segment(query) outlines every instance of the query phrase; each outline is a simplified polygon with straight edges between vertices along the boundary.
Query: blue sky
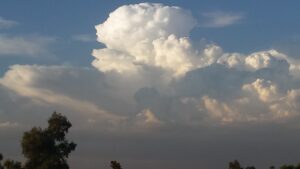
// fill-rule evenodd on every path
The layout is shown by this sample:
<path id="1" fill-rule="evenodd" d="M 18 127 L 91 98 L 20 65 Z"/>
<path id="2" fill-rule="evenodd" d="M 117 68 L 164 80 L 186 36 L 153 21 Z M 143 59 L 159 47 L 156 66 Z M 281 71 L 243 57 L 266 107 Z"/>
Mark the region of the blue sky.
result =
<path id="1" fill-rule="evenodd" d="M 0 136 L 4 140 L 0 142 L 0 149 L 6 157 L 21 159 L 21 149 L 16 145 L 23 132 L 34 126 L 44 126 L 47 119 L 53 110 L 64 113 L 72 122 L 71 136 L 79 146 L 70 159 L 71 169 L 93 169 L 101 167 L 105 168 L 110 160 L 118 160 L 127 168 L 164 169 L 169 168 L 176 169 L 201 167 L 211 169 L 226 167 L 230 160 L 239 159 L 243 165 L 255 165 L 259 168 L 265 168 L 271 165 L 278 166 L 285 163 L 298 163 L 299 158 L 300 102 L 300 21 L 299 1 L 261 1 L 257 0 L 221 1 L 185 1 L 181 0 L 151 1 L 144 3 L 140 1 L 113 0 L 63 1 L 56 0 L 48 1 L 32 0 L 28 1 L 2 0 L 0 6 Z"/>

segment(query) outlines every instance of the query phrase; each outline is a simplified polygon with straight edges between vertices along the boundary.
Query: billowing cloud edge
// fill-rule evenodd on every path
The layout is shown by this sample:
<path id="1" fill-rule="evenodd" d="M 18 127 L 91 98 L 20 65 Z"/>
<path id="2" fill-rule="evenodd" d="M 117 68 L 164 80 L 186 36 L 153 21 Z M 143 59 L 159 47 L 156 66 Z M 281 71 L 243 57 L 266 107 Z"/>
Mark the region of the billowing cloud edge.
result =
<path id="1" fill-rule="evenodd" d="M 198 23 L 189 11 L 176 7 L 165 6 L 161 4 L 142 3 L 133 5 L 125 5 L 113 11 L 103 23 L 96 26 L 98 41 L 102 43 L 107 47 L 100 49 L 95 49 L 92 53 L 95 59 L 91 64 L 97 69 L 100 76 L 95 75 L 95 69 L 75 69 L 71 67 L 57 66 L 17 65 L 12 66 L 0 80 L 1 85 L 23 97 L 28 97 L 35 101 L 66 107 L 70 110 L 81 112 L 90 124 L 95 124 L 99 121 L 110 121 L 110 125 L 125 125 L 153 127 L 181 124 L 194 126 L 205 124 L 229 124 L 239 122 L 280 122 L 299 117 L 299 79 L 299 62 L 278 51 L 273 49 L 246 54 L 236 53 L 227 53 L 219 46 L 215 44 L 207 44 L 201 47 L 196 47 L 189 37 L 189 33 Z M 91 87 L 89 99 L 82 98 L 83 94 L 75 90 L 63 90 L 69 86 L 79 88 L 88 83 Z M 70 78 L 79 83 L 72 83 L 64 80 Z M 118 110 L 115 105 L 119 105 L 127 110 Z M 105 83 L 99 87 L 100 81 Z M 98 100 L 105 103 L 101 105 Z M 48 82 L 54 84 L 49 86 Z"/>

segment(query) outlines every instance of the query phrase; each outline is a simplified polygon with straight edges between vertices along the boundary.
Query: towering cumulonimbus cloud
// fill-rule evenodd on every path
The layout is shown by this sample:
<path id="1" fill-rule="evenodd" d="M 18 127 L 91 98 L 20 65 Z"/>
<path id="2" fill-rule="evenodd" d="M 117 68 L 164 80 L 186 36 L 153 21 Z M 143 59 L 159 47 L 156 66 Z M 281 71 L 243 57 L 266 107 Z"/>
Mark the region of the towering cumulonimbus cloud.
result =
<path id="1" fill-rule="evenodd" d="M 19 149 L 15 148 L 22 133 L 29 130 L 34 126 L 43 126 L 53 111 L 62 112 L 72 123 L 71 137 L 81 146 L 70 159 L 71 168 L 93 168 L 106 167 L 107 161 L 113 158 L 122 161 L 130 168 L 193 168 L 195 163 L 205 168 L 220 168 L 230 160 L 240 156 L 241 161 L 255 162 L 261 168 L 267 167 L 271 163 L 278 166 L 283 160 L 291 162 L 299 160 L 299 156 L 300 88 L 300 60 L 289 56 L 275 49 L 264 49 L 250 53 L 229 53 L 216 44 L 207 41 L 195 42 L 190 33 L 194 29 L 213 29 L 231 25 L 236 30 L 235 23 L 243 24 L 247 22 L 246 16 L 234 12 L 209 12 L 202 18 L 211 20 L 196 20 L 190 12 L 179 7 L 148 3 L 122 6 L 111 12 L 106 20 L 96 26 L 97 40 L 105 46 L 100 49 L 94 49 L 90 57 L 94 59 L 91 66 L 85 67 L 66 64 L 54 65 L 31 65 L 10 65 L 0 78 L 0 149 L 12 157 L 19 157 Z M 0 42 L 3 56 L 45 56 L 45 50 L 49 40 L 32 37 L 19 38 L 14 36 L 0 34 Z M 93 38 L 83 36 L 71 38 L 87 42 Z M 11 59 L 6 63 L 18 60 Z M 198 15 L 206 11 L 198 11 Z M 35 43 L 27 43 L 29 39 Z M 246 42 L 248 39 L 239 39 Z M 213 164 L 218 159 L 218 164 Z"/>
<path id="2" fill-rule="evenodd" d="M 98 41 L 106 45 L 107 48 L 95 50 L 93 51 L 93 55 L 96 59 L 93 61 L 93 65 L 101 71 L 115 71 L 121 73 L 135 73 L 139 71 L 141 65 L 146 65 L 158 67 L 170 72 L 172 76 L 182 75 L 193 67 L 194 67 L 193 60 L 197 53 L 193 48 L 188 38 L 188 34 L 196 25 L 196 21 L 193 17 L 190 12 L 177 7 L 164 6 L 161 4 L 155 4 L 144 3 L 140 4 L 130 5 L 120 7 L 110 14 L 107 20 L 103 23 L 96 26 Z"/>
<path id="3" fill-rule="evenodd" d="M 196 26 L 197 22 L 190 12 L 181 8 L 166 6 L 160 4 L 140 3 L 142 4 L 128 5 L 120 7 L 111 13 L 105 22 L 96 26 L 98 41 L 104 44 L 107 48 L 99 49 L 95 49 L 92 54 L 96 58 L 91 64 L 102 72 L 117 72 L 126 75 L 134 75 L 141 74 L 145 69 L 150 67 L 161 71 L 166 77 L 176 78 L 184 76 L 185 73 L 193 69 L 209 65 L 215 62 L 217 58 L 221 55 L 223 51 L 219 46 L 212 44 L 207 45 L 203 51 L 194 46 L 189 38 L 189 33 Z"/>
<path id="4" fill-rule="evenodd" d="M 195 46 L 189 37 L 189 33 L 198 23 L 189 11 L 176 7 L 165 6 L 160 4 L 141 3 L 143 4 L 127 5 L 120 7 L 111 13 L 105 22 L 96 26 L 98 41 L 104 44 L 106 48 L 94 50 L 92 54 L 95 58 L 92 64 L 99 70 L 107 73 L 114 72 L 124 76 L 139 77 L 138 80 L 147 79 L 153 70 L 159 70 L 163 76 L 151 75 L 162 83 L 158 85 L 152 81 L 147 81 L 138 87 L 136 96 L 140 96 L 136 100 L 142 109 L 150 109 L 156 113 L 158 118 L 163 118 L 167 121 L 182 120 L 182 116 L 175 107 L 189 105 L 188 108 L 183 108 L 186 118 L 198 116 L 198 119 L 208 118 L 223 122 L 244 121 L 262 121 L 284 117 L 286 113 L 274 112 L 274 107 L 278 107 L 297 87 L 294 76 L 298 70 L 298 64 L 287 56 L 273 49 L 256 52 L 248 55 L 237 53 L 225 53 L 220 46 L 213 44 L 207 44 L 201 47 Z M 149 92 L 144 92 L 144 86 L 154 88 Z M 165 113 L 171 115 L 173 117 L 166 117 Z M 150 73 L 145 74 L 150 68 Z M 251 107 L 256 107 L 254 112 Z M 287 110 L 288 105 L 284 104 Z"/>
<path id="5" fill-rule="evenodd" d="M 100 49 L 94 49 L 92 53 L 94 60 L 91 64 L 98 70 L 60 66 L 16 65 L 11 67 L 0 80 L 0 84 L 20 96 L 32 99 L 34 103 L 45 103 L 62 107 L 84 114 L 84 118 L 92 125 L 105 121 L 111 121 L 111 124 L 125 126 L 131 129 L 141 129 L 179 124 L 196 126 L 200 125 L 225 124 L 239 122 L 279 122 L 300 118 L 300 83 L 299 79 L 300 61 L 293 59 L 274 49 L 255 52 L 250 54 L 232 53 L 227 53 L 219 46 L 215 44 L 205 44 L 199 47 L 189 38 L 191 30 L 195 28 L 198 23 L 190 12 L 179 7 L 165 6 L 161 4 L 142 3 L 138 4 L 121 6 L 110 14 L 106 21 L 96 26 L 97 39 L 106 46 Z M 90 113 L 82 112 L 87 109 Z"/>

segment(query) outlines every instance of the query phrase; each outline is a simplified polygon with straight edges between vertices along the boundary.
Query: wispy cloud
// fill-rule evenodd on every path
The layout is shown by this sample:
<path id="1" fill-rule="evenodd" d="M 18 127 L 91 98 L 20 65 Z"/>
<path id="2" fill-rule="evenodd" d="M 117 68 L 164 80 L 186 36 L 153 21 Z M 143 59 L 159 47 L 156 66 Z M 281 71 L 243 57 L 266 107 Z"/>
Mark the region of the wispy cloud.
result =
<path id="1" fill-rule="evenodd" d="M 5 122 L 0 123 L 0 128 L 14 128 L 19 126 L 19 123 L 7 121 Z"/>
<path id="2" fill-rule="evenodd" d="M 48 51 L 47 47 L 50 43 L 54 41 L 54 38 L 41 36 L 37 35 L 33 36 L 25 36 L 27 37 L 21 36 L 11 36 L 4 34 L 0 34 L 0 57 L 3 56 L 13 55 L 18 56 L 36 56 L 40 54 L 44 54 L 49 52 Z"/>
<path id="3" fill-rule="evenodd" d="M 9 20 L 5 19 L 2 17 L 0 17 L 0 29 L 9 28 L 14 26 L 18 24 L 16 21 Z"/>
<path id="4" fill-rule="evenodd" d="M 244 15 L 240 13 L 234 13 L 218 11 L 214 11 L 216 12 L 212 12 L 204 13 L 202 14 L 205 19 L 205 21 L 202 25 L 202 26 L 207 27 L 217 28 L 229 26 L 237 23 L 244 18 Z"/>
<path id="5" fill-rule="evenodd" d="M 96 35 L 92 34 L 79 34 L 77 35 L 73 35 L 72 38 L 74 40 L 84 42 L 95 42 L 96 40 Z"/>

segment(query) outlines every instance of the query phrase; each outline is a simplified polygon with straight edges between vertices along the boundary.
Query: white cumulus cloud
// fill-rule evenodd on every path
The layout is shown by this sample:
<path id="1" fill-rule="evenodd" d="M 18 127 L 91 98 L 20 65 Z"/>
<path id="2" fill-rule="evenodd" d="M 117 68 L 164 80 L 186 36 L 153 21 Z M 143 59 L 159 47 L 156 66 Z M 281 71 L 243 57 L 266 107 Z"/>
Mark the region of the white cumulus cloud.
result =
<path id="1" fill-rule="evenodd" d="M 191 59 L 197 55 L 197 51 L 193 49 L 190 41 L 187 37 L 189 33 L 196 25 L 196 21 L 189 11 L 184 10 L 178 7 L 168 6 L 164 6 L 160 4 L 140 3 L 142 4 L 127 5 L 120 7 L 111 13 L 105 22 L 96 26 L 98 41 L 106 45 L 107 49 L 99 49 L 94 51 L 93 55 L 96 59 L 92 64 L 101 71 L 110 71 L 114 70 L 118 72 L 137 72 L 140 64 L 158 67 L 170 72 L 172 76 L 182 75 L 194 66 Z M 103 59 L 106 64 L 101 64 L 101 59 Z M 121 53 L 117 55 L 116 53 Z"/>

